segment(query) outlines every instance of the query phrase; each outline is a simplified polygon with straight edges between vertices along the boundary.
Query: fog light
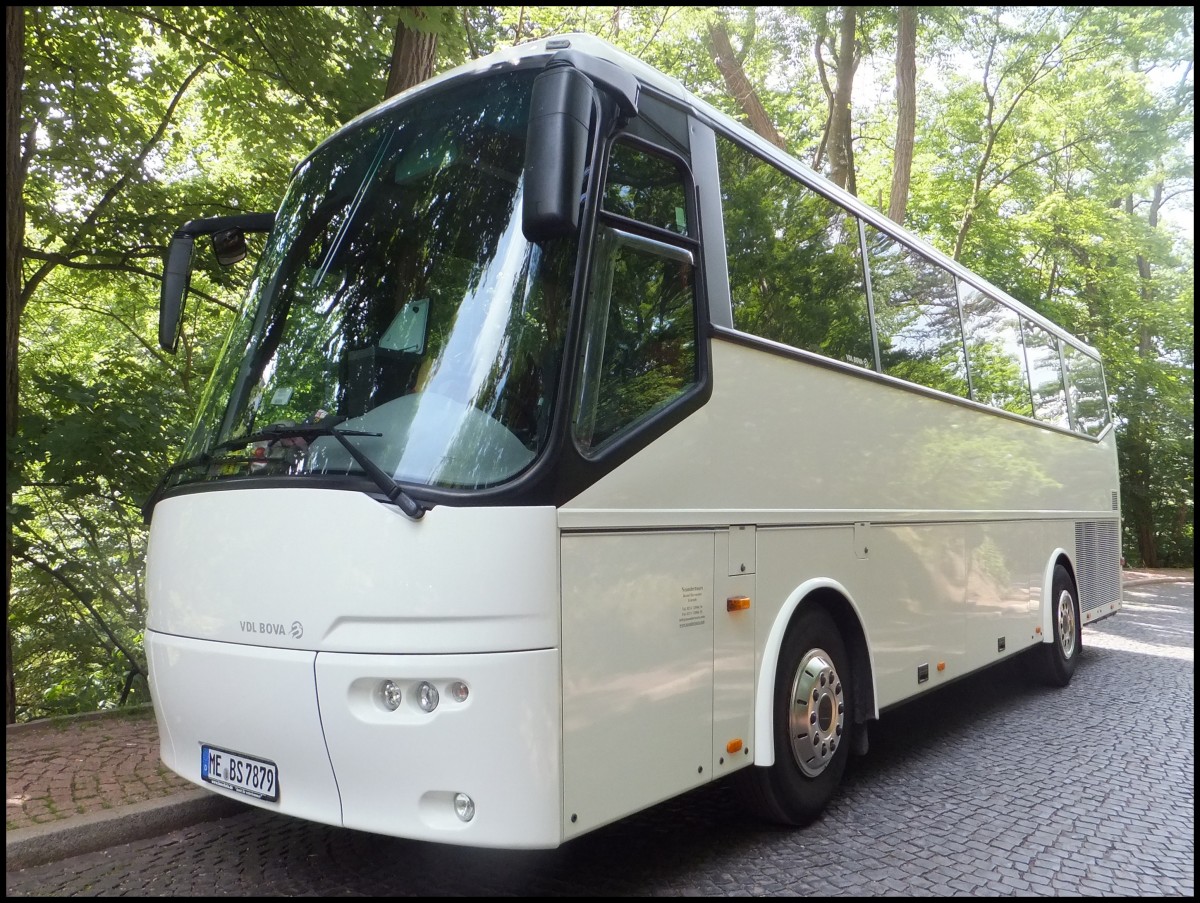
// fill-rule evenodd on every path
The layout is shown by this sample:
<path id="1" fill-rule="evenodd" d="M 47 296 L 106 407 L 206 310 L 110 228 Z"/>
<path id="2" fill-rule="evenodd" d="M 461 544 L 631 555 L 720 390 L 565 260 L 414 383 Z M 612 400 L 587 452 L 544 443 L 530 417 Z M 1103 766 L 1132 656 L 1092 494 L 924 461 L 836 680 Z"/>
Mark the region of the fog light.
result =
<path id="1" fill-rule="evenodd" d="M 468 822 L 472 820 L 475 813 L 475 805 L 472 799 L 467 795 L 463 793 L 457 793 L 454 798 L 455 813 L 462 822 Z"/>
<path id="2" fill-rule="evenodd" d="M 439 702 L 439 694 L 436 688 L 432 684 L 427 681 L 423 681 L 417 688 L 418 700 L 418 704 L 423 711 L 429 713 L 435 710 Z"/>
<path id="3" fill-rule="evenodd" d="M 390 680 L 385 680 L 380 687 L 380 697 L 383 704 L 389 711 L 394 711 L 400 706 L 402 698 L 400 687 Z"/>
<path id="4" fill-rule="evenodd" d="M 466 684 L 461 681 L 451 683 L 448 689 L 453 699 L 458 703 L 462 703 L 466 701 L 469 694 L 469 690 Z"/>

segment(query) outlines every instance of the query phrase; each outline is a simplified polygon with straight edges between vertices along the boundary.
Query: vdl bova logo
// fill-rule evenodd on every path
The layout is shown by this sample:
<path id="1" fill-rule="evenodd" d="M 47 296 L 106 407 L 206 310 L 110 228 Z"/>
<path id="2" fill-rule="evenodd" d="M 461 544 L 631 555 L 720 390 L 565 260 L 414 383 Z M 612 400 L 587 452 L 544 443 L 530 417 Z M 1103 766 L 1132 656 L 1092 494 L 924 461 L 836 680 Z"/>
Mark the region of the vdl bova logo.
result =
<path id="1" fill-rule="evenodd" d="M 293 621 L 289 629 L 281 622 L 248 621 L 243 620 L 239 622 L 241 631 L 245 633 L 280 636 L 288 634 L 294 639 L 299 639 L 303 636 L 304 630 L 302 623 L 298 621 Z"/>

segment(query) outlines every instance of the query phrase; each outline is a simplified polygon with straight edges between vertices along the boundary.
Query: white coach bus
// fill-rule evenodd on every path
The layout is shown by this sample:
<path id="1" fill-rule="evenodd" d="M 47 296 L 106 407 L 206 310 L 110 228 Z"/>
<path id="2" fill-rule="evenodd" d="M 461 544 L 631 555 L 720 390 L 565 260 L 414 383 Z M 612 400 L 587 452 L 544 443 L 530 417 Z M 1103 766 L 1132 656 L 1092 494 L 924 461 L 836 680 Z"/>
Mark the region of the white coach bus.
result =
<path id="1" fill-rule="evenodd" d="M 175 350 L 196 236 L 209 235 L 223 264 L 244 256 L 246 231 L 268 232 L 247 301 L 222 350 L 187 449 L 149 501 L 147 648 L 163 762 L 194 782 L 276 812 L 381 834 L 481 847 L 549 848 L 710 781 L 735 774 L 766 817 L 795 826 L 813 820 L 835 792 L 850 752 L 866 753 L 866 726 L 883 711 L 1014 655 L 1065 685 L 1080 657 L 1081 627 L 1121 608 L 1117 454 L 1101 362 L 1093 349 L 696 98 L 675 81 L 596 38 L 572 35 L 505 50 L 426 82 L 353 120 L 300 163 L 278 213 L 192 221 L 174 235 L 164 283 L 159 340 Z"/>

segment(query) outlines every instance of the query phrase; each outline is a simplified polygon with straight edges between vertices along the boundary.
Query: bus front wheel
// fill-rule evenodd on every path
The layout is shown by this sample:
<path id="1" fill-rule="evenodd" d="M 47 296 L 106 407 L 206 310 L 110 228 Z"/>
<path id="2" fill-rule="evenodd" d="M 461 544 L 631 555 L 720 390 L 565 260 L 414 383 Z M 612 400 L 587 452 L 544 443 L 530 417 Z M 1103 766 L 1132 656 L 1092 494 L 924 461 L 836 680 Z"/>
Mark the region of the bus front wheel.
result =
<path id="1" fill-rule="evenodd" d="M 813 607 L 802 610 L 789 627 L 782 645 L 776 671 L 773 717 L 774 765 L 747 769 L 751 803 L 761 816 L 786 825 L 803 825 L 815 819 L 835 793 L 846 767 L 853 723 L 852 684 L 846 647 L 832 618 L 821 609 Z"/>
<path id="2" fill-rule="evenodd" d="M 1065 567 L 1059 563 L 1054 569 L 1051 595 L 1053 634 L 1053 641 L 1042 646 L 1044 672 L 1047 682 L 1053 686 L 1064 687 L 1068 685 L 1075 670 L 1082 644 L 1080 617 L 1075 584 Z"/>

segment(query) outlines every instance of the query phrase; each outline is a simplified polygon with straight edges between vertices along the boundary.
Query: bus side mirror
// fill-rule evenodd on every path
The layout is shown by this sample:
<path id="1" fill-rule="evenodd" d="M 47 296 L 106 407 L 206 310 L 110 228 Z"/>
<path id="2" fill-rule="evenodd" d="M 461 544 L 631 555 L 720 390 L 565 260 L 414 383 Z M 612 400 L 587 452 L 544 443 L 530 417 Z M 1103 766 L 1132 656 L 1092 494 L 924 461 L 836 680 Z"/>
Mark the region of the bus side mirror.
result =
<path id="1" fill-rule="evenodd" d="M 218 262 L 221 266 L 228 266 L 238 263 L 246 257 L 248 250 L 244 231 L 239 228 L 233 228 L 212 234 L 213 251 Z"/>
<path id="2" fill-rule="evenodd" d="M 159 342 L 161 347 L 169 353 L 176 351 L 184 301 L 189 286 L 194 240 L 194 235 L 176 233 L 169 248 L 162 286 L 159 317 Z"/>
<path id="3" fill-rule="evenodd" d="M 579 226 L 580 205 L 593 104 L 596 98 L 595 89 L 591 81 L 570 63 L 553 61 L 533 82 L 523 181 L 522 229 L 526 238 L 535 242 L 575 234 Z"/>
<path id="4" fill-rule="evenodd" d="M 224 267 L 241 261 L 247 254 L 246 232 L 268 232 L 274 227 L 275 213 L 251 213 L 189 221 L 176 231 L 169 247 L 162 283 L 159 318 L 159 344 L 168 353 L 174 353 L 177 347 L 184 303 L 189 289 L 195 239 L 196 235 L 211 235 L 217 261 Z"/>

